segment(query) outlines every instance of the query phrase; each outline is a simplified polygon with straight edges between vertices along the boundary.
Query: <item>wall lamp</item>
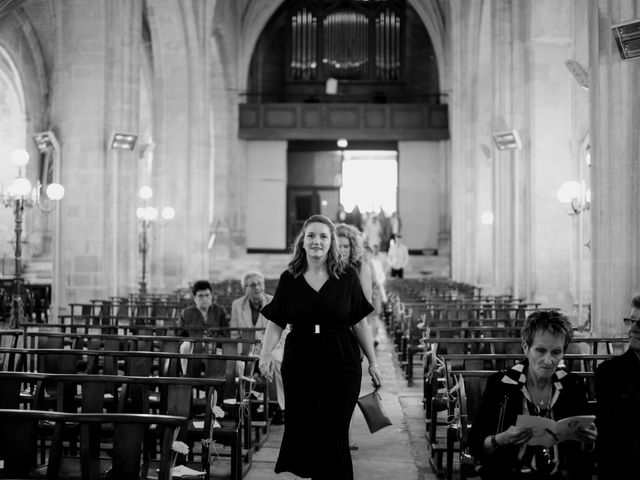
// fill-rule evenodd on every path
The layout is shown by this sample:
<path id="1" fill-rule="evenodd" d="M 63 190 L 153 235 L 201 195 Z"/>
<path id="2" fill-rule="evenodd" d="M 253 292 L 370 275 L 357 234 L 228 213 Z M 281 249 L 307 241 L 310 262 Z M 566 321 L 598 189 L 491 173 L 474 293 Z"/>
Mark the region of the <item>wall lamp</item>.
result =
<path id="1" fill-rule="evenodd" d="M 564 206 L 568 214 L 572 216 L 580 214 L 580 213 L 589 209 L 591 201 L 591 192 L 589 187 L 587 187 L 585 182 L 567 181 L 562 184 L 557 193 L 557 198 Z"/>
<path id="2" fill-rule="evenodd" d="M 640 22 L 639 18 L 634 20 L 617 24 L 611 27 L 613 36 L 621 58 L 623 61 L 640 57 Z"/>
<path id="3" fill-rule="evenodd" d="M 496 146 L 499 150 L 514 150 L 521 149 L 522 147 L 521 141 L 517 130 L 515 129 L 511 131 L 502 132 L 498 132 L 493 134 L 493 138 Z"/>
<path id="4" fill-rule="evenodd" d="M 133 150 L 135 146 L 138 137 L 136 134 L 126 133 L 113 133 L 111 138 L 110 149 Z"/>
<path id="5" fill-rule="evenodd" d="M 37 133 L 32 137 L 40 153 L 46 153 L 47 151 L 54 150 L 59 151 L 59 144 L 55 135 L 51 130 Z"/>

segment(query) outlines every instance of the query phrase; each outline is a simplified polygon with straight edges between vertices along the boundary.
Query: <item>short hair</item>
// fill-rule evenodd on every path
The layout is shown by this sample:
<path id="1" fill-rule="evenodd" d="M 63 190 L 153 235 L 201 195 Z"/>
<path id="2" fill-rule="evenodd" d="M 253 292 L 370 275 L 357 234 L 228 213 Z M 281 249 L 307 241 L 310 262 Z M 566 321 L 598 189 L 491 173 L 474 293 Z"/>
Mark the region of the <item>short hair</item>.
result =
<path id="1" fill-rule="evenodd" d="M 530 348 L 537 332 L 548 332 L 555 336 L 562 336 L 564 343 L 564 351 L 572 340 L 572 326 L 567 317 L 559 311 L 555 309 L 550 309 L 546 310 L 537 310 L 528 315 L 524 325 L 521 330 L 521 338 Z"/>
<path id="2" fill-rule="evenodd" d="M 329 227 L 330 233 L 330 245 L 326 261 L 326 267 L 328 275 L 337 278 L 344 270 L 345 264 L 342 259 L 338 249 L 336 228 L 333 222 L 329 218 L 324 215 L 313 215 L 305 221 L 301 230 L 294 241 L 292 257 L 288 265 L 289 272 L 296 278 L 305 272 L 307 267 L 306 253 L 303 247 L 305 233 L 308 226 L 313 223 L 320 223 Z"/>
<path id="3" fill-rule="evenodd" d="M 251 270 L 244 272 L 242 276 L 241 277 L 241 284 L 243 288 L 245 288 L 247 279 L 248 278 L 255 276 L 260 278 L 263 283 L 264 283 L 264 276 L 261 272 L 254 270 Z"/>
<path id="4" fill-rule="evenodd" d="M 349 258 L 343 259 L 346 263 L 358 271 L 362 264 L 364 255 L 364 246 L 361 232 L 356 227 L 342 223 L 336 225 L 336 229 L 338 238 L 344 238 L 348 240 L 350 245 L 350 253 Z"/>
<path id="5" fill-rule="evenodd" d="M 640 309 L 640 295 L 637 295 L 633 297 L 631 301 L 631 305 L 633 308 L 637 308 Z"/>
<path id="6" fill-rule="evenodd" d="M 207 280 L 198 280 L 193 284 L 192 289 L 192 294 L 195 296 L 198 291 L 207 290 L 211 291 L 212 293 L 212 288 L 211 283 Z"/>

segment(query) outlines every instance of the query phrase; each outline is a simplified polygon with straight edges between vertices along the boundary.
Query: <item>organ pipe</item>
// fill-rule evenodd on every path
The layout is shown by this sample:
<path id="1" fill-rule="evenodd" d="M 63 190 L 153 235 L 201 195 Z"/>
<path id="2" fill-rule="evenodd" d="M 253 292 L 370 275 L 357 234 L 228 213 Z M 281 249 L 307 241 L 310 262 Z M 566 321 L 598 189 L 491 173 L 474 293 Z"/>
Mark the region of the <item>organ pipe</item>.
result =
<path id="1" fill-rule="evenodd" d="M 349 9 L 342 6 L 337 10 L 315 11 L 303 6 L 292 13 L 290 17 L 290 79 L 303 81 L 330 77 L 341 79 L 368 80 L 372 74 L 376 80 L 395 81 L 400 79 L 402 51 L 401 18 L 397 10 L 403 6 L 404 2 L 392 2 L 393 8 L 362 10 Z M 366 2 L 353 1 L 354 4 L 362 5 Z M 379 0 L 374 3 L 383 3 Z"/>

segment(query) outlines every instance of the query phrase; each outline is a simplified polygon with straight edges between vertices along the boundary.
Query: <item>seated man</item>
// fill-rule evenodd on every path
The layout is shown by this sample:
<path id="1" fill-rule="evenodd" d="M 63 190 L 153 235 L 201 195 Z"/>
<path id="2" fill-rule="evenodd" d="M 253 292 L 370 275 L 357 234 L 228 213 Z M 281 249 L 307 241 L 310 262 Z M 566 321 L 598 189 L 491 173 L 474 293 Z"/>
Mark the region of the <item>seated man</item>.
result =
<path id="1" fill-rule="evenodd" d="M 265 328 L 267 321 L 260 312 L 263 306 L 271 302 L 273 297 L 264 292 L 264 276 L 259 271 L 249 271 L 244 273 L 241 279 L 241 283 L 245 290 L 245 295 L 233 301 L 231 311 L 231 319 L 230 326 L 234 328 Z M 273 420 L 273 424 L 279 424 L 283 422 L 283 413 L 285 408 L 284 399 L 284 393 L 280 369 L 283 355 L 285 338 L 288 332 L 287 328 L 272 353 L 276 359 L 275 379 L 277 400 L 279 408 Z M 232 331 L 231 336 L 235 339 L 241 337 L 253 340 L 259 340 L 263 338 L 263 331 Z M 260 355 L 260 346 L 254 347 L 250 344 L 238 344 L 238 354 L 247 355 Z"/>
<path id="2" fill-rule="evenodd" d="M 640 478 L 640 463 L 638 459 L 640 452 L 640 294 L 631 299 L 631 312 L 623 321 L 628 332 L 629 344 L 626 352 L 602 363 L 596 370 L 595 379 L 597 407 L 596 412 L 596 422 L 599 433 L 596 448 L 599 480 L 635 479 Z"/>
<path id="3" fill-rule="evenodd" d="M 221 306 L 213 303 L 213 297 L 212 288 L 210 282 L 206 280 L 200 280 L 193 283 L 192 292 L 195 305 L 184 309 L 180 312 L 178 320 L 178 327 L 188 327 L 181 331 L 182 336 L 193 338 L 202 338 L 206 336 L 227 336 L 229 332 L 223 331 L 213 332 L 209 331 L 210 328 L 223 327 L 229 327 L 229 322 L 228 315 L 225 309 Z M 200 343 L 196 345 L 192 342 L 183 342 L 180 346 L 180 354 L 200 353 L 204 351 L 204 344 Z M 186 374 L 187 364 L 187 360 L 181 360 L 182 370 Z M 210 353 L 223 353 L 222 351 L 218 351 Z"/>

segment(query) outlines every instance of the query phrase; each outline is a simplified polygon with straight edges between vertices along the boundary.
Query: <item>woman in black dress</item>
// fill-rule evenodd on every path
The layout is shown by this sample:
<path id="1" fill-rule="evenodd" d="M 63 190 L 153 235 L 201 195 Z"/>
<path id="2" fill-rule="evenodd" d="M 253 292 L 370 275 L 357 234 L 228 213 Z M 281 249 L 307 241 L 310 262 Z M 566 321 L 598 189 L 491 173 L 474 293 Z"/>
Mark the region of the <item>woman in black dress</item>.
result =
<path id="1" fill-rule="evenodd" d="M 275 469 L 276 473 L 287 471 L 300 477 L 318 480 L 353 480 L 353 472 L 348 443 L 349 423 L 360 391 L 361 375 L 361 348 L 369 362 L 368 370 L 374 384 L 381 384 L 371 334 L 365 318 L 373 308 L 364 296 L 356 270 L 344 264 L 338 251 L 336 229 L 330 219 L 321 215 L 314 215 L 306 221 L 294 245 L 293 257 L 287 270 L 281 274 L 272 302 L 263 308 L 262 313 L 268 319 L 260 361 L 261 372 L 268 378 L 272 376 L 274 363 L 270 353 L 277 342 L 284 327 L 290 323 L 292 327 L 285 344 L 282 372 L 287 410 L 283 440 Z"/>

